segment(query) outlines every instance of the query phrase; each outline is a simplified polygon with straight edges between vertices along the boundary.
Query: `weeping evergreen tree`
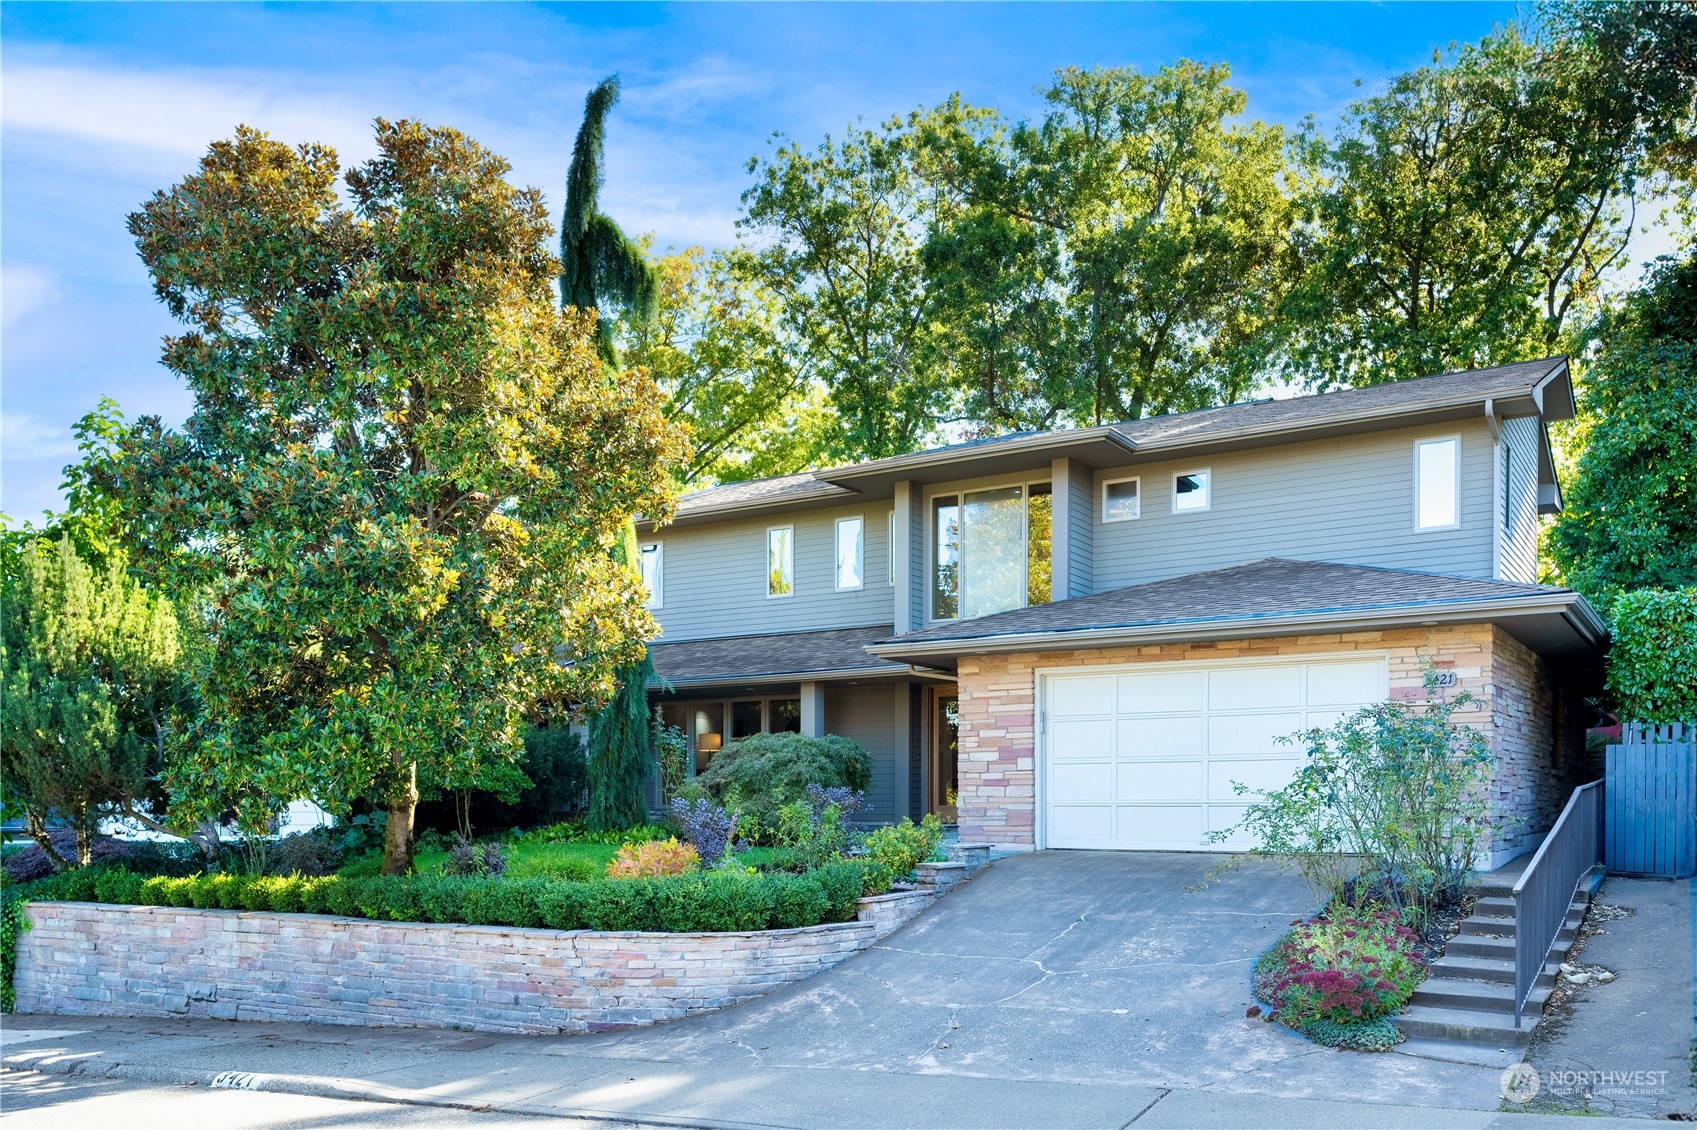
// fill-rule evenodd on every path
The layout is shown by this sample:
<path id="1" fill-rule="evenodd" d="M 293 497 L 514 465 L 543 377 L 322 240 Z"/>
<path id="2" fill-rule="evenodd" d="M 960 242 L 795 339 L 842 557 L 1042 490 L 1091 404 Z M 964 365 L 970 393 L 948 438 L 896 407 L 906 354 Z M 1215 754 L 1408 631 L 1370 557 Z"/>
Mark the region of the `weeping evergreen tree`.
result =
<path id="1" fill-rule="evenodd" d="M 613 332 L 616 313 L 634 325 L 645 325 L 656 316 L 659 276 L 642 251 L 599 207 L 606 117 L 620 95 L 617 75 L 606 78 L 589 93 L 568 173 L 567 194 L 561 226 L 561 304 L 598 312 L 598 344 L 603 360 L 611 367 L 618 363 Z M 603 830 L 623 829 L 645 818 L 643 789 L 654 760 L 646 689 L 656 673 L 646 649 L 640 662 L 618 668 L 614 697 L 590 719 L 588 763 L 590 783 L 589 826 Z M 612 552 L 614 559 L 636 572 L 639 554 L 634 525 L 628 524 Z"/>

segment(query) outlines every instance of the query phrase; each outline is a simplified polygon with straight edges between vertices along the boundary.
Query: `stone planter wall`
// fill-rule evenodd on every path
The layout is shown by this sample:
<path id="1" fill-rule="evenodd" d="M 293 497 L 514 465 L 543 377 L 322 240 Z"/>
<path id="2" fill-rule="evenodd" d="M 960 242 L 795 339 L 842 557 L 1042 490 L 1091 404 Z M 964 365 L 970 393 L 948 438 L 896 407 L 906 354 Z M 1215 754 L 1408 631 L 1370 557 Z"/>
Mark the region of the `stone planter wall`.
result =
<path id="1" fill-rule="evenodd" d="M 709 934 L 619 933 L 383 922 L 330 916 L 47 902 L 27 905 L 31 928 L 18 937 L 15 984 L 18 1012 L 144 1017 L 178 1016 L 379 1026 L 440 1027 L 504 1033 L 586 1032 L 664 1021 L 735 1003 L 822 972 L 888 934 L 930 905 L 938 892 L 922 889 L 861 900 L 857 921 L 789 930 Z"/>

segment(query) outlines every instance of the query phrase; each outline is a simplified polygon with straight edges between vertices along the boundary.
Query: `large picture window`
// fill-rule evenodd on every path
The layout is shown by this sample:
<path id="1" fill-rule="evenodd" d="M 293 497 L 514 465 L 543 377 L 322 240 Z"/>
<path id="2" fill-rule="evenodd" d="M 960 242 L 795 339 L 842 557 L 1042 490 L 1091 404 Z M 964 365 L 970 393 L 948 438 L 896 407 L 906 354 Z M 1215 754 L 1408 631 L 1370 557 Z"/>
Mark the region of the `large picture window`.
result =
<path id="1" fill-rule="evenodd" d="M 1033 483 L 993 488 L 933 498 L 931 509 L 932 561 L 931 615 L 935 619 L 971 618 L 1049 601 L 1051 592 L 1052 498 L 1050 483 Z"/>

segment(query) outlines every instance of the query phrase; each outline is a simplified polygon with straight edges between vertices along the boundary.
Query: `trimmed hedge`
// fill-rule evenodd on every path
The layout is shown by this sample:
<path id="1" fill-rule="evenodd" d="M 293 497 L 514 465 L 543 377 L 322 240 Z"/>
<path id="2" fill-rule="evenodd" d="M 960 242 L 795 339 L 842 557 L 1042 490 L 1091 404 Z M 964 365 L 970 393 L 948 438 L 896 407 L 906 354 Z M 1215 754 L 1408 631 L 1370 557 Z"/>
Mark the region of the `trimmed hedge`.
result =
<path id="1" fill-rule="evenodd" d="M 1619 702 L 1623 719 L 1632 722 L 1665 723 L 1697 721 L 1697 587 L 1668 590 L 1641 590 L 1620 595 L 1610 607 L 1613 644 L 1608 659 L 1607 685 Z"/>
<path id="2" fill-rule="evenodd" d="M 86 868 L 66 872 L 14 889 L 13 895 L 33 901 L 65 901 L 295 913 L 320 913 L 377 920 L 607 931 L 718 932 L 792 928 L 853 920 L 866 878 L 862 864 L 844 861 L 805 874 L 709 872 L 667 878 L 586 882 L 540 878 L 472 878 L 436 875 L 393 877 L 198 875 L 179 877 L 141 875 L 121 868 Z"/>

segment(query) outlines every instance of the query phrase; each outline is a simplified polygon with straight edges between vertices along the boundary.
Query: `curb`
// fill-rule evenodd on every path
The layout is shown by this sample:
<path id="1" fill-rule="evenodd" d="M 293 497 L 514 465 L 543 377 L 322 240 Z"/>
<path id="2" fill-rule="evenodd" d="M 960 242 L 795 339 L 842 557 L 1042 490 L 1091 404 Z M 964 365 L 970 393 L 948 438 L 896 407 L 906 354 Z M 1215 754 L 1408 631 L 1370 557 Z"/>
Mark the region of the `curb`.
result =
<path id="1" fill-rule="evenodd" d="M 770 1125 L 705 1119 L 686 1120 L 656 1116 L 633 1115 L 611 1111 L 531 1106 L 523 1103 L 502 1103 L 444 1099 L 421 1092 L 383 1086 L 362 1080 L 230 1071 L 218 1072 L 166 1068 L 115 1061 L 100 1062 L 89 1059 L 66 1059 L 51 1061 L 23 1061 L 20 1056 L 0 1056 L 0 1073 L 31 1073 L 93 1078 L 110 1078 L 163 1086 L 203 1086 L 209 1089 L 231 1089 L 331 1099 L 429 1107 L 481 1113 L 500 1113 L 568 1121 L 683 1130 L 774 1130 Z"/>

